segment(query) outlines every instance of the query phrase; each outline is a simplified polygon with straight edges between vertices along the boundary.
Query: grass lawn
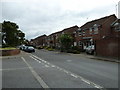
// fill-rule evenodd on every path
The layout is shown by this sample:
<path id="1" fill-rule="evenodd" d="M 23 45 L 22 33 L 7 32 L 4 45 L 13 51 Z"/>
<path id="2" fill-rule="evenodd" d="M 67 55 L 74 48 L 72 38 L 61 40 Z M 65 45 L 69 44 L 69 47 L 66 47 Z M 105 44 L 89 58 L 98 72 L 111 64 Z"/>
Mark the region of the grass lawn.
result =
<path id="1" fill-rule="evenodd" d="M 0 48 L 0 50 L 8 50 L 17 49 L 13 47 L 8 47 L 6 48 Z"/>

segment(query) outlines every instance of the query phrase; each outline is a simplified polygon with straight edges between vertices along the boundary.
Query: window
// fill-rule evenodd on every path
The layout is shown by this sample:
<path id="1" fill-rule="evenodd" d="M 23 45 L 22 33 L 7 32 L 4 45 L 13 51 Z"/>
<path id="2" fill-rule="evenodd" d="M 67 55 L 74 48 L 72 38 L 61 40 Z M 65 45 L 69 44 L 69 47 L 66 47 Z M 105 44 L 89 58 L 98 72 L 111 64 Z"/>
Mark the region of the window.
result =
<path id="1" fill-rule="evenodd" d="M 89 29 L 90 34 L 92 34 L 92 28 Z"/>
<path id="2" fill-rule="evenodd" d="M 78 32 L 79 36 L 83 35 L 82 34 L 82 29 L 80 28 L 79 27 Z"/>
<path id="3" fill-rule="evenodd" d="M 93 28 L 94 26 L 94 34 L 98 34 L 98 25 L 96 24 L 94 24 Z"/>
<path id="4" fill-rule="evenodd" d="M 82 46 L 83 43 L 80 41 L 79 42 L 79 46 Z"/>
<path id="5" fill-rule="evenodd" d="M 116 23 L 115 25 L 115 29 L 116 31 L 120 31 L 120 23 Z"/>
<path id="6" fill-rule="evenodd" d="M 83 37 L 85 34 L 85 29 L 83 29 L 83 33 L 82 31 Z"/>
<path id="7" fill-rule="evenodd" d="M 64 34 L 64 32 L 61 33 Z"/>
<path id="8" fill-rule="evenodd" d="M 82 31 L 79 31 L 79 36 L 82 36 Z"/>

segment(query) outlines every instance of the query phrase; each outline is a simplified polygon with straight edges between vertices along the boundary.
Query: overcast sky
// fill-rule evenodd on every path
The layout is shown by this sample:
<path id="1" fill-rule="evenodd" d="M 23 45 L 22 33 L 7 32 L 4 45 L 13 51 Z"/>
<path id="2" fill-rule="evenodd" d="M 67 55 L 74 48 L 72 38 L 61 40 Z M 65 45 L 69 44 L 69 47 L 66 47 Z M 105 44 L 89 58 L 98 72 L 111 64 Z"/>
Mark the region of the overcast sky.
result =
<path id="1" fill-rule="evenodd" d="M 119 0 L 2 0 L 0 3 L 0 9 L 2 5 L 2 17 L 1 19 L 0 17 L 0 22 L 3 22 L 4 20 L 9 21 L 7 20 L 14 22 L 18 24 L 20 29 L 21 30 L 26 34 L 26 38 L 30 40 L 31 39 L 44 34 L 48 35 L 54 32 L 62 30 L 65 28 L 72 27 L 70 26 L 78 25 L 79 27 L 89 21 L 113 14 L 118 14 L 118 12 L 116 12 L 117 6 Z M 1 17 L 1 14 L 0 16 Z"/>

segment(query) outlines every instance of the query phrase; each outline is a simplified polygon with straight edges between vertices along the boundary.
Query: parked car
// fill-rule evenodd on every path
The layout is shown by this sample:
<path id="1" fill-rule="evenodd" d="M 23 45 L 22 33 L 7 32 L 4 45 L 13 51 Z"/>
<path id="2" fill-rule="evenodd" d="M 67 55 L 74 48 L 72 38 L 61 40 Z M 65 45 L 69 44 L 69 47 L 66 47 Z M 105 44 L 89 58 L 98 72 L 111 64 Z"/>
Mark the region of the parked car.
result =
<path id="1" fill-rule="evenodd" d="M 34 47 L 30 46 L 25 46 L 23 50 L 27 52 L 35 52 L 35 51 Z"/>
<path id="2" fill-rule="evenodd" d="M 92 46 L 88 46 L 86 49 L 86 53 L 89 54 L 94 54 L 95 49 L 94 46 L 95 45 L 90 45 Z"/>
<path id="3" fill-rule="evenodd" d="M 21 45 L 18 47 L 20 50 L 24 50 L 25 46 L 26 45 Z"/>

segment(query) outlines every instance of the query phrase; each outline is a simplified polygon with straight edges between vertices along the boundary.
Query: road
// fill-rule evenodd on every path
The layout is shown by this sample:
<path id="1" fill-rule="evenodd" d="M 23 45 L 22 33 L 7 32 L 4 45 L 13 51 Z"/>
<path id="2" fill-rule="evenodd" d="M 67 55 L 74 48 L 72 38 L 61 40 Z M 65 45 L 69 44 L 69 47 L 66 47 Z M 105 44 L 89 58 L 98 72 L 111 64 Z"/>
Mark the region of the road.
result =
<path id="1" fill-rule="evenodd" d="M 96 90 L 105 90 L 100 88 L 118 88 L 118 65 L 117 63 L 102 61 L 95 60 L 89 59 L 85 57 L 81 57 L 78 55 L 63 53 L 52 51 L 40 50 L 36 50 L 36 52 L 34 53 L 30 53 L 22 52 L 22 54 L 15 56 L 7 57 L 3 57 L 2 62 L 2 68 L 0 71 L 1 73 L 2 71 L 2 87 L 5 88 L 93 88 L 99 88 Z"/>

